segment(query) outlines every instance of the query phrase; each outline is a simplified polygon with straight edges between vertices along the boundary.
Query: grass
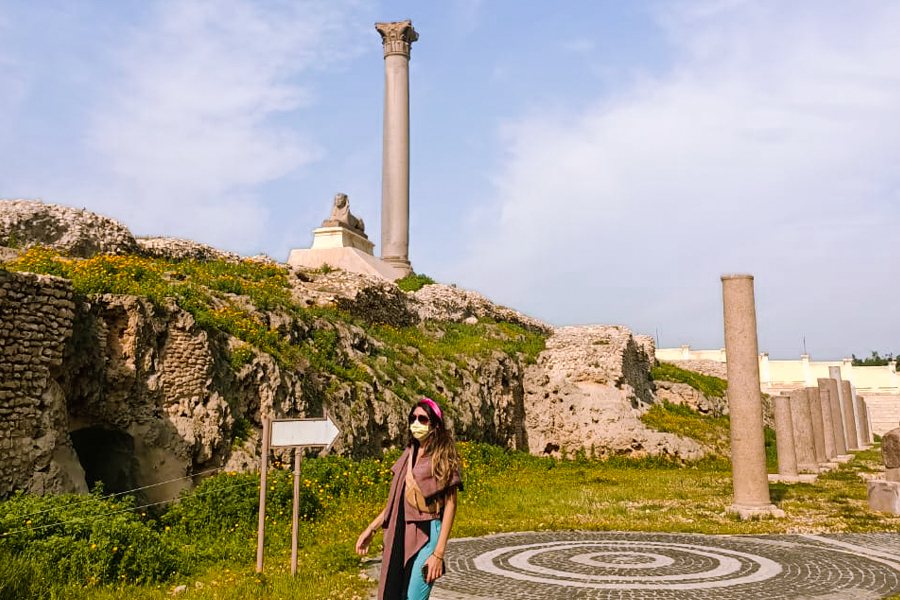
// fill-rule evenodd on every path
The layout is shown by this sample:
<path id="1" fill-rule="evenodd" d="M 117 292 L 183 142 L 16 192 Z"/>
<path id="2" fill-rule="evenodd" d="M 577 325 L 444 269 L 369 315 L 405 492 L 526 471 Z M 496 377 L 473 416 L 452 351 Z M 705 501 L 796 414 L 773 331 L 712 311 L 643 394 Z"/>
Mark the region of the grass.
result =
<path id="1" fill-rule="evenodd" d="M 669 363 L 659 363 L 651 369 L 651 378 L 655 380 L 667 381 L 687 384 L 709 397 L 724 397 L 727 387 L 727 381 L 716 377 L 704 375 L 678 367 Z"/>
<path id="2" fill-rule="evenodd" d="M 714 457 L 725 458 L 730 457 L 730 419 L 728 415 L 714 416 L 702 414 L 686 406 L 672 403 L 665 400 L 660 403 L 652 405 L 641 417 L 641 421 L 649 427 L 661 432 L 670 433 L 696 440 Z M 767 426 L 764 430 L 764 441 L 767 469 L 769 473 L 777 473 L 778 467 L 775 431 Z"/>
<path id="3" fill-rule="evenodd" d="M 19 497 L 0 505 L 0 591 L 15 588 L 15 598 L 134 600 L 162 600 L 178 585 L 188 586 L 179 597 L 201 600 L 246 598 L 280 600 L 290 598 L 359 600 L 370 596 L 372 583 L 359 577 L 360 561 L 352 551 L 357 535 L 382 506 L 389 482 L 388 466 L 397 456 L 396 451 L 382 460 L 353 461 L 343 458 L 307 459 L 304 463 L 298 578 L 289 575 L 291 474 L 284 470 L 272 471 L 267 516 L 266 568 L 261 575 L 255 573 L 255 527 L 259 476 L 222 474 L 207 480 L 195 491 L 156 519 L 126 512 L 120 524 L 106 518 L 75 531 L 60 531 L 44 536 L 30 529 L 40 525 L 34 511 L 48 508 L 43 503 L 71 503 L 73 497 Z M 769 485 L 773 502 L 787 512 L 787 518 L 742 521 L 726 511 L 732 499 L 730 462 L 716 457 L 685 464 L 662 458 L 629 459 L 625 458 L 558 460 L 468 442 L 460 443 L 466 488 L 460 495 L 460 509 L 453 533 L 457 538 L 503 532 L 553 530 L 646 531 L 718 534 L 743 534 L 899 531 L 900 517 L 868 511 L 865 487 L 857 473 L 876 469 L 881 460 L 878 448 L 858 453 L 854 460 L 811 484 Z M 111 544 L 132 544 L 143 535 L 165 550 L 146 556 L 142 563 L 116 563 Z M 60 557 L 41 549 L 43 543 L 82 554 L 95 573 L 67 574 L 48 562 Z M 107 511 L 98 495 L 86 511 Z M 376 557 L 381 549 L 378 535 L 371 551 Z M 11 534 L 2 533 L 24 528 L 31 532 Z M 48 572 L 58 574 L 51 578 L 35 576 Z M 39 518 L 53 519 L 53 512 Z"/>
<path id="4" fill-rule="evenodd" d="M 641 421 L 649 427 L 661 432 L 670 433 L 694 439 L 710 451 L 719 456 L 727 456 L 730 449 L 730 418 L 726 415 L 716 417 L 701 415 L 686 406 L 674 404 L 668 401 L 652 405 L 641 417 Z"/>
<path id="5" fill-rule="evenodd" d="M 126 499 L 108 499 L 99 491 L 88 497 L 19 495 L 0 505 L 0 599 L 163 600 L 178 586 L 187 586 L 180 598 L 211 600 L 243 598 L 277 600 L 290 598 L 359 600 L 369 596 L 372 584 L 359 577 L 359 561 L 352 551 L 357 536 L 384 503 L 393 453 L 378 461 L 331 457 L 303 461 L 299 578 L 289 575 L 291 474 L 276 464 L 269 481 L 266 570 L 254 573 L 258 474 L 224 474 L 208 479 L 176 505 L 150 515 Z M 858 472 L 876 470 L 880 460 L 877 449 L 859 453 L 854 461 L 808 485 L 770 485 L 772 500 L 788 513 L 788 518 L 741 521 L 726 512 L 731 500 L 731 468 L 727 458 L 728 418 L 702 416 L 685 407 L 662 403 L 643 415 L 650 427 L 696 439 L 715 450 L 710 458 L 685 464 L 664 458 L 553 460 L 469 442 L 461 443 L 465 482 L 454 537 L 534 530 L 620 530 L 733 534 L 899 530 L 900 518 L 869 511 Z M 135 257 L 100 256 L 80 262 L 46 249 L 32 248 L 7 268 L 53 274 L 69 278 L 78 294 L 109 293 L 143 295 L 159 306 L 172 297 L 204 327 L 226 330 L 248 345 L 235 347 L 228 358 L 230 367 L 238 371 L 253 360 L 255 349 L 270 353 L 283 365 L 295 365 L 301 358 L 340 381 L 389 383 L 401 398 L 421 394 L 453 398 L 458 368 L 475 369 L 489 356 L 506 356 L 530 363 L 544 347 L 545 338 L 508 323 L 432 324 L 403 328 L 361 322 L 335 310 L 302 310 L 291 303 L 286 270 L 255 263 L 175 262 Z M 653 369 L 653 378 L 688 383 L 711 397 L 724 394 L 724 381 L 663 364 Z M 353 359 L 342 347 L 337 322 L 366 332 L 376 343 Z M 301 334 L 271 328 L 265 311 L 282 311 L 310 326 Z M 233 440 L 239 444 L 249 433 L 247 422 L 236 420 Z M 767 434 L 768 459 L 772 468 L 774 437 Z M 378 535 L 371 554 L 380 552 Z"/>

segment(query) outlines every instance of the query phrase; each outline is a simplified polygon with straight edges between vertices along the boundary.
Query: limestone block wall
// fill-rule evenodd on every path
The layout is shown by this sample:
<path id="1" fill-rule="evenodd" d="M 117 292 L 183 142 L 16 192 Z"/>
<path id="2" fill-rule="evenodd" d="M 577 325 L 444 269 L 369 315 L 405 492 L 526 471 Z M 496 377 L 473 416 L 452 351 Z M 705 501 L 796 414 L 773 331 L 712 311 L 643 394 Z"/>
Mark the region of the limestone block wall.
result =
<path id="1" fill-rule="evenodd" d="M 0 498 L 19 486 L 37 492 L 84 488 L 84 481 L 67 434 L 65 400 L 56 379 L 62 366 L 65 344 L 71 335 L 75 306 L 70 282 L 60 278 L 0 270 L 0 466 Z"/>

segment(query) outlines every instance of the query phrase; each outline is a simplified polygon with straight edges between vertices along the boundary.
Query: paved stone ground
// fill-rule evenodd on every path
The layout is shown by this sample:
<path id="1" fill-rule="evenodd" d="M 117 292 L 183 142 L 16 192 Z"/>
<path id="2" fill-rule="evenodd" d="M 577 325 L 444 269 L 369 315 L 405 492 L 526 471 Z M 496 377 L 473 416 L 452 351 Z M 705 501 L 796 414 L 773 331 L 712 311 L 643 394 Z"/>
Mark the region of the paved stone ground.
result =
<path id="1" fill-rule="evenodd" d="M 431 600 L 570 600 L 595 599 L 628 600 L 796 599 L 811 600 L 877 599 L 900 593 L 900 533 L 799 535 L 729 536 L 615 532 L 530 532 L 451 540 L 447 553 L 448 573 L 435 585 Z"/>

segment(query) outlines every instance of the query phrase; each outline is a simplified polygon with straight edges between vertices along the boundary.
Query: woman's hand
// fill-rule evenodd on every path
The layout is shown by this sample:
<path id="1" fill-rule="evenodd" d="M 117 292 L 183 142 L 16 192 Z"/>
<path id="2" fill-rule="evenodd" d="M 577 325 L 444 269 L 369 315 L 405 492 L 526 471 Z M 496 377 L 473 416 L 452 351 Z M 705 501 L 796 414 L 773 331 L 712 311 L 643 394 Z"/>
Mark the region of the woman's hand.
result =
<path id="1" fill-rule="evenodd" d="M 443 575 L 443 560 L 432 554 L 425 562 L 425 566 L 427 569 L 427 573 L 425 579 L 426 583 L 430 584 Z"/>
<path id="2" fill-rule="evenodd" d="M 370 544 L 375 532 L 373 529 L 367 528 L 365 529 L 358 538 L 355 549 L 357 554 L 361 556 L 365 555 L 368 551 Z"/>

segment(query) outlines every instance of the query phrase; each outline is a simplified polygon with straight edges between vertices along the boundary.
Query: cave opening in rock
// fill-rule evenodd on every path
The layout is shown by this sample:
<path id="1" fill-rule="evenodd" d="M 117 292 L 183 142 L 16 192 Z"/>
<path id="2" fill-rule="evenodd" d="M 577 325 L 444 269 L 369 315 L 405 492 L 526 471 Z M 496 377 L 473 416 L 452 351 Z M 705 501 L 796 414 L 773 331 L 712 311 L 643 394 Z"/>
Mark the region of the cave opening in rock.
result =
<path id="1" fill-rule="evenodd" d="M 97 481 L 102 482 L 105 493 L 118 493 L 132 490 L 137 487 L 135 473 L 138 465 L 134 453 L 134 441 L 131 435 L 121 431 L 97 427 L 88 427 L 70 433 L 72 442 L 85 473 L 85 478 L 89 489 L 93 489 Z"/>

